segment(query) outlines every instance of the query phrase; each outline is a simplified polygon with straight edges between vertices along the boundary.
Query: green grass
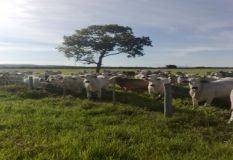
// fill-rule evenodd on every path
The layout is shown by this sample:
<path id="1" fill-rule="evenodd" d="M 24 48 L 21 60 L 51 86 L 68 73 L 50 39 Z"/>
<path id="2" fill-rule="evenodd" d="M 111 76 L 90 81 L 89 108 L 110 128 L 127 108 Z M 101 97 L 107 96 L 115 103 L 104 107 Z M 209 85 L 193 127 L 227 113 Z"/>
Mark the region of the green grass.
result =
<path id="1" fill-rule="evenodd" d="M 181 72 L 185 72 L 195 74 L 201 75 L 201 76 L 206 74 L 208 72 L 212 72 L 227 71 L 233 71 L 233 69 L 164 69 L 161 71 L 172 71 L 170 72 L 175 73 L 179 71 Z"/>
<path id="2" fill-rule="evenodd" d="M 0 69 L 0 72 L 9 71 L 9 72 L 16 71 L 22 72 L 25 71 L 31 71 L 35 73 L 43 73 L 46 71 L 44 70 L 56 71 L 60 71 L 65 74 L 75 73 L 79 73 L 85 70 L 86 71 L 95 73 L 95 69 L 19 69 L 15 68 L 17 69 Z M 208 72 L 226 71 L 233 71 L 233 69 L 151 69 L 151 71 L 156 70 L 167 71 L 171 71 L 172 73 L 181 72 L 193 73 L 194 74 L 204 75 Z M 121 68 L 123 69 L 109 69 L 107 70 L 116 71 L 137 71 L 140 69 L 125 69 Z M 102 69 L 101 71 L 103 71 Z"/>
<path id="3" fill-rule="evenodd" d="M 233 156 L 233 126 L 225 124 L 229 116 L 228 105 L 216 104 L 211 107 L 205 107 L 201 106 L 195 110 L 191 110 L 191 100 L 188 95 L 186 88 L 174 87 L 174 95 L 173 105 L 176 110 L 172 118 L 164 118 L 163 113 L 163 101 L 150 98 L 146 93 L 124 92 L 117 90 L 117 103 L 114 107 L 111 102 L 111 94 L 110 90 L 104 90 L 104 99 L 100 100 L 95 99 L 91 100 L 86 100 L 82 94 L 80 98 L 71 96 L 61 97 L 57 95 L 43 95 L 37 96 L 38 92 L 28 94 L 28 91 L 22 87 L 9 86 L 0 88 L 0 159 L 85 159 L 83 160 L 96 159 L 100 160 L 109 159 L 146 159 L 175 160 L 183 159 L 192 160 L 227 159 L 231 160 Z"/>

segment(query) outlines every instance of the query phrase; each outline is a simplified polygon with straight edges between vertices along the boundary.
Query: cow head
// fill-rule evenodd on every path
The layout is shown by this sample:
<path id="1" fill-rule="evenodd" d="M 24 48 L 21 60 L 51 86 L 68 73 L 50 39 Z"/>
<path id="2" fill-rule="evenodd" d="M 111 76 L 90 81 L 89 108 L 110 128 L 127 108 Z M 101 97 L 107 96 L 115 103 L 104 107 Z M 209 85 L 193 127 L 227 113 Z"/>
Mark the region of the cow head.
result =
<path id="1" fill-rule="evenodd" d="M 146 79 L 147 80 L 152 82 L 157 80 L 158 78 L 159 77 L 155 74 L 151 74 L 153 75 L 148 75 Z"/>
<path id="2" fill-rule="evenodd" d="M 90 81 L 85 79 L 84 82 L 85 83 L 90 83 Z"/>
<path id="3" fill-rule="evenodd" d="M 87 75 L 86 74 L 83 82 L 85 83 L 89 83 L 93 81 L 95 78 L 96 80 L 96 75 L 92 75 L 88 74 Z"/>
<path id="4" fill-rule="evenodd" d="M 199 90 L 200 90 L 201 86 L 201 82 L 200 79 L 194 78 L 189 80 L 189 84 L 190 90 L 195 91 L 195 92 Z"/>
<path id="5" fill-rule="evenodd" d="M 39 82 L 41 82 L 46 81 L 42 78 L 38 78 Z"/>
<path id="6" fill-rule="evenodd" d="M 158 87 L 158 86 L 157 82 L 149 82 L 148 86 L 148 90 L 149 94 L 158 94 L 159 93 L 157 89 Z"/>
<path id="7" fill-rule="evenodd" d="M 152 87 L 156 87 L 154 86 L 156 85 L 151 82 L 149 82 L 149 86 Z"/>

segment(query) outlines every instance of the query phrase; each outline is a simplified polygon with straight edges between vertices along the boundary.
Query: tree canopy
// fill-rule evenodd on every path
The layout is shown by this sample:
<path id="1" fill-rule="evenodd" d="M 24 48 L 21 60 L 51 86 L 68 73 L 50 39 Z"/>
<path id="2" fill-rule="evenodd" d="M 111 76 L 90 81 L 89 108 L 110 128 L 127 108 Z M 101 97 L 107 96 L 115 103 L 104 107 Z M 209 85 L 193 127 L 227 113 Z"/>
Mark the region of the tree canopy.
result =
<path id="1" fill-rule="evenodd" d="M 175 65 L 166 65 L 166 68 L 172 69 L 176 69 L 178 67 Z"/>
<path id="2" fill-rule="evenodd" d="M 129 57 L 144 56 L 143 47 L 146 46 L 152 46 L 152 42 L 149 37 L 141 36 L 143 37 L 136 37 L 130 27 L 120 26 L 116 24 L 111 24 L 109 25 L 92 25 L 86 28 L 80 30 L 76 30 L 74 34 L 70 36 L 64 36 L 64 41 L 61 46 L 57 47 L 60 52 L 64 52 L 65 56 L 69 58 L 75 58 L 76 61 L 80 61 L 89 64 L 97 64 L 96 72 L 99 72 L 101 67 L 103 58 L 124 53 Z"/>

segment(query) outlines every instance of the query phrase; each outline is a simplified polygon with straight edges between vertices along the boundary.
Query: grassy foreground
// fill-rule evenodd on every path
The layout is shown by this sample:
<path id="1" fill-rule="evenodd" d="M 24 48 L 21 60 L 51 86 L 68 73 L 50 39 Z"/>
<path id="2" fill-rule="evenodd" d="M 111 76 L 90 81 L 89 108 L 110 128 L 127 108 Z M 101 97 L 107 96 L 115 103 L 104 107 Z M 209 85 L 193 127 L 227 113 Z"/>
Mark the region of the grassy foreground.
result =
<path id="1" fill-rule="evenodd" d="M 0 159 L 85 159 L 83 160 L 97 159 L 101 160 L 108 159 L 144 159 L 161 160 L 170 159 L 174 160 L 183 159 L 191 160 L 226 159 L 232 160 L 233 154 L 233 126 L 225 124 L 229 117 L 228 104 L 220 105 L 217 102 L 215 107 L 206 107 L 200 106 L 197 110 L 192 110 L 190 106 L 191 102 L 186 90 L 182 88 L 174 88 L 175 91 L 173 104 L 176 110 L 175 114 L 170 118 L 164 118 L 163 113 L 162 100 L 156 100 L 149 98 L 147 94 L 117 92 L 117 103 L 114 107 L 111 102 L 111 92 L 105 91 L 103 100 L 90 100 L 69 96 L 65 97 L 55 96 L 44 97 L 38 98 L 37 93 L 32 94 L 28 94 L 24 88 L 2 87 L 0 94 Z"/>

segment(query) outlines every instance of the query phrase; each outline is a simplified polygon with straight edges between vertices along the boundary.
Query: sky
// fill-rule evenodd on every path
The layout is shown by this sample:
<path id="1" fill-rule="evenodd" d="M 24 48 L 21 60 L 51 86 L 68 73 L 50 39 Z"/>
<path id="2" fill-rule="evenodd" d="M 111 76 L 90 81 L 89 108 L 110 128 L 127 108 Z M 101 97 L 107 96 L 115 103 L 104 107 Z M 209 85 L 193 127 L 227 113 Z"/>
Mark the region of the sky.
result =
<path id="1" fill-rule="evenodd" d="M 0 64 L 29 64 L 52 65 L 73 65 L 77 66 L 84 65 L 71 59 L 67 59 L 63 53 L 57 51 L 57 47 L 62 44 L 64 35 L 68 36 L 73 34 L 75 30 L 84 28 L 90 25 L 117 24 L 131 27 L 136 36 L 150 36 L 154 47 L 144 47 L 145 56 L 134 58 L 127 58 L 125 54 L 109 57 L 103 60 L 103 66 L 146 66 L 155 67 L 164 66 L 168 64 L 174 64 L 180 66 L 205 66 L 228 67 L 233 67 L 233 1 L 231 0 L 0 0 Z"/>

